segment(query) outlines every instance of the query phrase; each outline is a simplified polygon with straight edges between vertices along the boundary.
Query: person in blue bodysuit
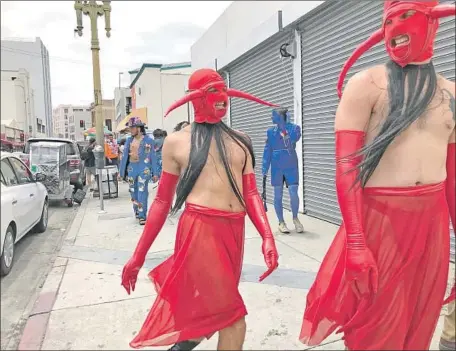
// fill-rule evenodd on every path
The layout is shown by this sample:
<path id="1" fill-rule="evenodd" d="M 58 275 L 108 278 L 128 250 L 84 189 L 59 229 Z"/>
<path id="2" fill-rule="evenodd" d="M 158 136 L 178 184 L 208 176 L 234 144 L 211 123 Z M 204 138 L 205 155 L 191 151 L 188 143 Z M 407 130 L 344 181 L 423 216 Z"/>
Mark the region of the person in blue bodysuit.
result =
<path id="1" fill-rule="evenodd" d="M 283 215 L 283 207 L 282 203 L 283 195 L 283 184 L 287 186 L 289 192 L 294 225 L 297 232 L 303 232 L 304 228 L 298 218 L 299 201 L 298 192 L 299 177 L 298 162 L 296 151 L 296 143 L 301 139 L 301 128 L 297 125 L 290 122 L 290 116 L 287 108 L 279 108 L 272 111 L 272 122 L 276 125 L 267 130 L 267 138 L 264 149 L 263 157 L 262 172 L 265 180 L 271 166 L 271 184 L 274 188 L 274 206 L 279 222 L 279 231 L 283 233 L 288 233 L 290 232 L 286 225 Z"/>
<path id="2" fill-rule="evenodd" d="M 151 179 L 156 182 L 158 178 L 157 167 L 157 162 L 154 147 L 154 140 L 145 133 L 145 124 L 137 117 L 132 117 L 126 125 L 130 128 L 131 136 L 126 141 L 120 167 L 119 177 L 127 180 L 129 187 L 135 215 L 141 225 L 145 225 L 148 208 L 148 184 Z"/>
<path id="3" fill-rule="evenodd" d="M 156 129 L 153 133 L 154 141 L 154 148 L 156 156 L 157 162 L 157 176 L 159 179 L 162 172 L 162 149 L 165 137 L 165 135 L 166 131 L 160 129 Z"/>

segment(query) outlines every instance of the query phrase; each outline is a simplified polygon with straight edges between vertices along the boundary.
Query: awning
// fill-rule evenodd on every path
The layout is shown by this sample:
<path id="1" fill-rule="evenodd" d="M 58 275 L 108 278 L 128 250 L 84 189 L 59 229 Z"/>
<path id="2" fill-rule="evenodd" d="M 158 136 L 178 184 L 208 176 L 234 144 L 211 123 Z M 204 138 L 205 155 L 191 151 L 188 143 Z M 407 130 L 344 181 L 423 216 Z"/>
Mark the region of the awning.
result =
<path id="1" fill-rule="evenodd" d="M 131 113 L 126 116 L 123 120 L 118 123 L 116 130 L 116 132 L 120 132 L 125 129 L 127 128 L 126 125 L 130 118 L 133 117 L 139 117 L 143 123 L 148 124 L 147 113 L 147 107 L 137 109 L 133 109 Z"/>

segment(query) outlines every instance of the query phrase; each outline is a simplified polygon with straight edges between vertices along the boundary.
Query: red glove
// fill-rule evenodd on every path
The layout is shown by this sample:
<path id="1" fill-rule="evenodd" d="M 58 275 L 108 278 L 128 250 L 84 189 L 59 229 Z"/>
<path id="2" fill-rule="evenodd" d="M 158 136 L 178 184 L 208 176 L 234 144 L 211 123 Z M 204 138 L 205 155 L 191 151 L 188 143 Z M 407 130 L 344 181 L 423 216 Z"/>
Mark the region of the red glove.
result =
<path id="1" fill-rule="evenodd" d="M 151 206 L 142 235 L 138 243 L 133 255 L 123 268 L 122 277 L 122 285 L 126 290 L 129 295 L 130 291 L 134 291 L 138 273 L 145 261 L 145 258 L 150 248 L 163 226 L 165 222 L 171 206 L 179 176 L 172 174 L 163 171 L 161 177 L 156 196 Z"/>
<path id="2" fill-rule="evenodd" d="M 446 184 L 446 195 L 449 211 L 453 229 L 456 233 L 456 144 L 451 142 L 448 146 L 446 166 L 447 175 Z M 447 304 L 455 299 L 455 285 L 454 285 L 451 292 L 449 298 L 445 299 L 444 304 Z"/>
<path id="3" fill-rule="evenodd" d="M 353 283 L 353 288 L 356 294 L 360 297 L 368 295 L 377 292 L 378 282 L 378 272 L 376 263 L 372 253 L 366 245 L 365 237 L 363 227 L 363 193 L 360 184 L 355 182 L 359 172 L 355 167 L 362 161 L 362 156 L 352 156 L 364 146 L 365 132 L 360 131 L 340 130 L 335 132 L 336 174 L 336 185 L 338 200 L 346 232 L 346 265 L 345 270 L 346 278 Z"/>
<path id="4" fill-rule="evenodd" d="M 260 282 L 272 273 L 278 266 L 278 253 L 275 245 L 275 241 L 272 233 L 262 201 L 257 189 L 255 177 L 254 173 L 243 175 L 243 195 L 247 213 L 263 240 L 262 251 L 268 269 L 259 279 Z"/>

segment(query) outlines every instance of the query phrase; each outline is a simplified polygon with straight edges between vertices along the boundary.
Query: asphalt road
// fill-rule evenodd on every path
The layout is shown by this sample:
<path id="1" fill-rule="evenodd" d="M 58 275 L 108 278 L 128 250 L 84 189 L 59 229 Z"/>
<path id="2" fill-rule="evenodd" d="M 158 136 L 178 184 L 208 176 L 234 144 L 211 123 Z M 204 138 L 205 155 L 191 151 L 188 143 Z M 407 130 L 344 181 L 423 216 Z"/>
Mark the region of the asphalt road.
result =
<path id="1" fill-rule="evenodd" d="M 57 255 L 67 229 L 71 223 L 79 207 L 76 205 L 72 208 L 53 204 L 49 209 L 49 219 L 47 231 L 41 234 L 29 233 L 17 244 L 13 268 L 7 276 L 1 278 L 1 350 L 17 350 L 21 335 L 29 314 L 37 297 L 38 289 L 43 285 Z"/>

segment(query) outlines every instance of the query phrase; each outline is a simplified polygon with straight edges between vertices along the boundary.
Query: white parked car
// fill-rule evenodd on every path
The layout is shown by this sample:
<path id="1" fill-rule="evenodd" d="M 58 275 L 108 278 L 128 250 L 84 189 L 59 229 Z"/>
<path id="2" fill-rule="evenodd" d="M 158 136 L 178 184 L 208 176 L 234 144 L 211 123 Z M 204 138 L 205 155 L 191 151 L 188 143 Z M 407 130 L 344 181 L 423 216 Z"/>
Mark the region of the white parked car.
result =
<path id="1" fill-rule="evenodd" d="M 40 233 L 46 231 L 48 220 L 48 194 L 45 186 L 39 182 L 45 180 L 45 175 L 39 173 L 34 176 L 26 165 L 16 156 L 10 153 L 1 152 L 1 205 L 0 270 L 1 275 L 7 275 L 10 271 L 13 263 L 15 248 L 15 244 L 26 234 L 33 229 Z"/>

